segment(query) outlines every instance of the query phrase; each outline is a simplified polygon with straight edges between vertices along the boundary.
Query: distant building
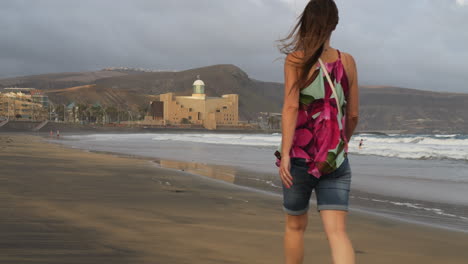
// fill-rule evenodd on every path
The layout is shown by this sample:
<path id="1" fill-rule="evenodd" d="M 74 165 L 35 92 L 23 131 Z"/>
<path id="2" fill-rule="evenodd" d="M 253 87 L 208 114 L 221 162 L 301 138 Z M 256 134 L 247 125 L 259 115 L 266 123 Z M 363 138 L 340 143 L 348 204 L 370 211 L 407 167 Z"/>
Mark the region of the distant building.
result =
<path id="1" fill-rule="evenodd" d="M 48 119 L 48 108 L 49 104 L 48 97 L 42 94 L 42 92 L 32 88 L 5 88 L 4 93 L 0 93 L 0 116 L 8 119 L 23 120 L 44 120 Z"/>
<path id="2" fill-rule="evenodd" d="M 48 96 L 43 93 L 42 91 L 33 89 L 35 90 L 30 90 L 30 92 L 32 99 L 33 102 L 41 104 L 43 107 L 44 108 L 48 109 L 49 105 L 49 101 Z"/>
<path id="3" fill-rule="evenodd" d="M 259 125 L 262 129 L 281 129 L 282 113 L 268 112 L 259 112 L 257 115 L 257 121 Z"/>
<path id="4" fill-rule="evenodd" d="M 174 125 L 179 124 L 189 124 L 202 125 L 208 129 L 216 129 L 218 125 L 229 126 L 236 126 L 239 124 L 238 107 L 239 94 L 226 94 L 219 97 L 208 97 L 205 93 L 205 83 L 198 78 L 193 84 L 193 92 L 191 96 L 177 96 L 173 93 L 159 94 L 159 101 L 150 102 L 149 110 L 144 122 L 150 124 Z"/>

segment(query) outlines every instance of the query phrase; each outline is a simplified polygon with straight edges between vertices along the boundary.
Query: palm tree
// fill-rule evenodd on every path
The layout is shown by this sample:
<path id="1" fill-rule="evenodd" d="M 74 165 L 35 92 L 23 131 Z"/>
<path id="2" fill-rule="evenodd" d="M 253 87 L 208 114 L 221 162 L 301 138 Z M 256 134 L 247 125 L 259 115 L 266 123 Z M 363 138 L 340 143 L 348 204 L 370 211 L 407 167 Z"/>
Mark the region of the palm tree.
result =
<path id="1" fill-rule="evenodd" d="M 88 105 L 79 103 L 81 104 L 78 104 L 78 118 L 82 124 L 84 121 L 89 122 L 89 109 Z"/>
<path id="2" fill-rule="evenodd" d="M 144 105 L 146 106 L 139 106 L 138 109 L 138 120 L 143 120 L 148 113 L 148 107 L 149 109 L 148 105 Z"/>
<path id="3" fill-rule="evenodd" d="M 60 104 L 55 107 L 55 112 L 57 115 L 59 121 L 63 118 L 62 122 L 63 121 L 65 121 L 65 108 L 63 104 Z"/>
<path id="4" fill-rule="evenodd" d="M 77 122 L 76 121 L 76 115 L 77 117 L 76 108 L 74 104 L 72 108 L 73 123 Z"/>
<path id="5" fill-rule="evenodd" d="M 90 111 L 92 118 L 92 119 L 95 123 L 99 123 L 102 119 L 104 114 L 102 106 L 98 103 L 96 103 L 91 107 Z"/>
<path id="6" fill-rule="evenodd" d="M 107 106 L 109 107 L 106 107 L 105 111 L 107 118 L 108 122 L 113 122 L 117 120 L 118 111 L 116 107 L 112 106 Z"/>

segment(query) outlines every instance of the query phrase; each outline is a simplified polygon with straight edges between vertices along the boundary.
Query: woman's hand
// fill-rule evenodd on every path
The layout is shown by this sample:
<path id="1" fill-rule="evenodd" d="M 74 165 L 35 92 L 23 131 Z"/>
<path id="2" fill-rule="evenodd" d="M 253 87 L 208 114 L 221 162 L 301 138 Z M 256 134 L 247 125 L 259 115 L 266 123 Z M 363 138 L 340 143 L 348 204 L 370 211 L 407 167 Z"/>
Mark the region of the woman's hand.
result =
<path id="1" fill-rule="evenodd" d="M 290 173 L 290 157 L 288 156 L 283 156 L 281 159 L 281 161 L 279 169 L 279 173 L 282 181 L 284 185 L 288 188 L 289 188 L 292 186 L 293 182 L 293 178 L 291 174 Z"/>

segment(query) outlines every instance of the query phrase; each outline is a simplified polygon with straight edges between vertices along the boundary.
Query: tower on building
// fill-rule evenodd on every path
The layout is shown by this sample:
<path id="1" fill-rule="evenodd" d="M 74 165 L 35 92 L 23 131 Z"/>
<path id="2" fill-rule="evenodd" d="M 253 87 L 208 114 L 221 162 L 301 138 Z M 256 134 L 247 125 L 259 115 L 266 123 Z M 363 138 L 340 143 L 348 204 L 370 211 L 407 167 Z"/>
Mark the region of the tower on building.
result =
<path id="1" fill-rule="evenodd" d="M 192 96 L 195 97 L 205 97 L 205 83 L 201 80 L 199 75 L 198 74 L 197 79 L 193 84 L 193 91 Z"/>

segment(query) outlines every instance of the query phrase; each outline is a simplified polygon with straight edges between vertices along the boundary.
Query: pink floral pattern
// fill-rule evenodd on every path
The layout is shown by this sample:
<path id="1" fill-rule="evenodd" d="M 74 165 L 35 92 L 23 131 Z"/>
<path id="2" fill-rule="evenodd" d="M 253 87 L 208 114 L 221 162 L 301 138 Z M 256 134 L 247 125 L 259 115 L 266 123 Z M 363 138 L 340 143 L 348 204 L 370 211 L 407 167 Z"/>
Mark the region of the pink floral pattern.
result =
<path id="1" fill-rule="evenodd" d="M 336 169 L 335 154 L 329 152 L 336 149 L 339 145 L 343 146 L 343 151 L 347 152 L 347 142 L 345 134 L 345 115 L 338 121 L 339 115 L 337 105 L 335 98 L 331 98 L 333 92 L 325 76 L 322 74 L 321 78 L 324 78 L 323 84 L 324 94 L 324 98 L 316 99 L 308 104 L 301 103 L 298 113 L 293 143 L 290 153 L 290 157 L 304 158 L 309 168 L 308 173 L 318 178 L 323 175 L 321 168 L 325 165 L 332 169 Z M 347 98 L 349 86 L 347 77 L 341 59 L 341 54 L 338 50 L 339 55 L 339 59 L 334 62 L 325 64 L 330 75 L 331 79 L 340 84 L 346 98 Z M 274 153 L 277 158 L 275 164 L 279 168 L 281 159 L 281 153 L 277 151 Z M 341 130 L 338 122 L 342 123 Z"/>

